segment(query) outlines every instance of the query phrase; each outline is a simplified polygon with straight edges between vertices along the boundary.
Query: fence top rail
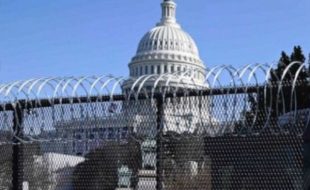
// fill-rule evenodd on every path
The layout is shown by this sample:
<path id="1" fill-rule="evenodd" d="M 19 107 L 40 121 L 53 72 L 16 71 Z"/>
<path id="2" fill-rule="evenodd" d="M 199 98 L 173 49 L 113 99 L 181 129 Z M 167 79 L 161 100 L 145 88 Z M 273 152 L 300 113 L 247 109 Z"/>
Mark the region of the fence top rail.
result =
<path id="1" fill-rule="evenodd" d="M 274 72 L 273 65 L 261 64 L 251 64 L 240 68 L 224 65 L 207 69 L 203 79 L 198 79 L 188 73 L 198 73 L 194 70 L 185 73 L 179 72 L 167 74 L 155 75 L 146 75 L 134 78 L 116 77 L 108 75 L 97 77 L 93 76 L 85 77 L 46 78 L 34 79 L 23 81 L 18 81 L 7 84 L 0 85 L 0 111 L 10 110 L 14 110 L 17 106 L 24 109 L 34 107 L 48 107 L 53 105 L 79 103 L 96 102 L 100 101 L 103 102 L 119 100 L 135 100 L 148 98 L 153 99 L 165 97 L 175 97 L 205 95 L 218 95 L 248 93 L 254 93 L 260 90 L 271 88 L 275 86 L 279 87 L 279 95 L 283 87 L 287 85 L 292 86 L 292 94 L 294 93 L 295 87 L 299 85 L 299 75 L 305 68 L 305 64 L 298 62 L 292 62 L 285 70 L 282 76 L 277 76 Z M 296 74 L 291 76 L 289 68 L 299 66 Z M 270 78 L 272 76 L 277 78 L 277 84 L 270 84 Z M 308 79 L 305 83 L 309 84 Z"/>
<path id="2" fill-rule="evenodd" d="M 117 94 L 110 96 L 111 95 L 93 96 L 87 96 L 65 97 L 60 97 L 49 99 L 45 98 L 39 99 L 29 99 L 31 100 L 23 99 L 17 99 L 14 101 L 7 102 L 3 102 L 0 106 L 0 111 L 13 111 L 17 109 L 26 109 L 39 108 L 50 107 L 58 105 L 72 104 L 89 103 L 103 102 L 124 101 L 134 101 L 150 99 L 156 99 L 154 100 L 170 98 L 191 97 L 205 96 L 228 95 L 247 94 L 251 94 L 261 92 L 265 92 L 274 90 L 275 85 L 265 85 L 251 86 L 244 86 L 219 88 L 198 90 L 194 90 L 192 89 L 185 91 L 166 92 L 166 93 L 159 92 L 146 94 L 139 94 L 135 96 L 132 96 L 128 94 Z M 282 86 L 283 90 L 285 86 L 292 86 L 288 84 Z M 310 90 L 310 86 L 308 84 L 306 88 Z M 292 89 L 296 91 L 296 88 Z"/>
<path id="3" fill-rule="evenodd" d="M 162 93 L 144 94 L 140 94 L 137 96 L 131 96 L 127 94 L 120 94 L 111 96 L 107 95 L 97 96 L 87 96 L 65 97 L 60 97 L 49 99 L 44 98 L 42 99 L 30 99 L 32 100 L 23 99 L 7 102 L 0 104 L 0 111 L 14 111 L 17 107 L 20 109 L 25 109 L 38 108 L 49 107 L 59 105 L 71 104 L 88 103 L 104 102 L 121 101 L 132 101 L 150 99 L 157 99 L 181 97 L 209 96 L 216 95 L 229 95 L 249 93 L 256 93 L 261 90 L 267 87 L 261 85 L 261 86 L 238 87 L 236 88 L 231 87 L 210 89 L 200 90 L 194 90 L 175 92 L 168 92 L 164 94 Z"/>

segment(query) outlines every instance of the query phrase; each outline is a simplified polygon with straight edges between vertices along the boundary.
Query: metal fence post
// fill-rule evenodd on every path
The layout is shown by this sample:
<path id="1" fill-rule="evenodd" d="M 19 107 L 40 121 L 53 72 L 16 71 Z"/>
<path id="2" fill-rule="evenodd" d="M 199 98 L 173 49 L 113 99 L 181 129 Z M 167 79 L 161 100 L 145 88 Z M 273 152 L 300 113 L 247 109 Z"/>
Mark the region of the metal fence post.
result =
<path id="1" fill-rule="evenodd" d="M 158 96 L 156 99 L 157 103 L 156 101 L 157 113 L 156 112 L 157 120 L 157 127 L 156 146 L 156 189 L 158 190 L 162 190 L 162 149 L 162 135 L 163 131 L 162 120 L 164 112 L 163 107 L 163 98 L 162 96 Z"/>
<path id="2" fill-rule="evenodd" d="M 23 188 L 23 146 L 24 145 L 20 144 L 20 139 L 18 139 L 23 137 L 22 121 L 23 123 L 23 110 L 19 104 L 17 104 L 13 112 L 13 131 L 15 135 L 14 134 L 13 141 L 13 153 L 12 174 L 12 190 L 22 190 Z"/>

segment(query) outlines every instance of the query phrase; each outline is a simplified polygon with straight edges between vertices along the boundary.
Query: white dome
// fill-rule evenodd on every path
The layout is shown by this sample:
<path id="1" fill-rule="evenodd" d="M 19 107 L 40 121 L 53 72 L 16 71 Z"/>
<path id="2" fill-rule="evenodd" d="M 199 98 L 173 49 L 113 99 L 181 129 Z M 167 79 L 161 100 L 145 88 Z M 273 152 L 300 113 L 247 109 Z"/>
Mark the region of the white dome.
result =
<path id="1" fill-rule="evenodd" d="M 189 34 L 182 30 L 181 26 L 176 22 L 176 3 L 172 0 L 164 0 L 162 4 L 162 17 L 159 23 L 145 34 L 139 43 L 136 55 L 134 56 L 129 64 L 130 74 L 131 77 L 135 78 L 146 75 L 159 74 L 174 74 L 187 76 L 189 80 L 193 79 L 202 84 L 205 78 L 205 67 L 200 58 L 198 49 L 194 41 Z"/>
<path id="2" fill-rule="evenodd" d="M 140 41 L 136 55 L 138 56 L 157 53 L 166 53 L 178 55 L 187 56 L 192 58 L 199 59 L 199 53 L 196 44 L 189 34 L 185 32 L 179 27 L 172 25 L 173 26 L 166 25 L 162 25 L 154 28 L 145 34 L 141 41 Z"/>

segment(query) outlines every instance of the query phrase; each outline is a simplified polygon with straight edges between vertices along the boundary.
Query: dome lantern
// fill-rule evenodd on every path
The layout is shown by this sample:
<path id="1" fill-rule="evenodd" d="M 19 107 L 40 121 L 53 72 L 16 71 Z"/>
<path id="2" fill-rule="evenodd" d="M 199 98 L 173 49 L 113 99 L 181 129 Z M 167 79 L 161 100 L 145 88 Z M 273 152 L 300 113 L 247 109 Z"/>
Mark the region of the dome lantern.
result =
<path id="1" fill-rule="evenodd" d="M 161 3 L 162 9 L 162 15 L 161 22 L 157 24 L 157 26 L 164 25 L 172 25 L 179 26 L 176 21 L 176 3 L 172 0 L 164 0 L 162 4 Z"/>

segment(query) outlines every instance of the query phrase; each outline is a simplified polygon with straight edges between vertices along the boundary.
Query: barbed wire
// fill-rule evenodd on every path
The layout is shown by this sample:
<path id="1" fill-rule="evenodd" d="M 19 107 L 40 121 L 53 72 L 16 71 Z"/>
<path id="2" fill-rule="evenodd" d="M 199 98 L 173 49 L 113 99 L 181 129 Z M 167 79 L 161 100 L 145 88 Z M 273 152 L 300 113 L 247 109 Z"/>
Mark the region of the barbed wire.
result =
<path id="1" fill-rule="evenodd" d="M 184 72 L 179 71 L 174 73 L 144 75 L 137 78 L 117 77 L 111 75 L 80 77 L 53 77 L 33 79 L 22 81 L 17 81 L 10 83 L 0 85 L 0 99 L 1 103 L 10 102 L 23 99 L 27 101 L 36 99 L 39 104 L 39 100 L 43 98 L 48 99 L 53 103 L 53 99 L 65 97 L 99 96 L 108 95 L 112 100 L 114 95 L 122 94 L 123 85 L 130 83 L 129 87 L 131 95 L 137 97 L 137 94 L 144 93 L 145 87 L 151 87 L 151 95 L 153 95 L 159 86 L 172 87 L 177 87 L 183 90 L 192 88 L 184 88 L 191 84 L 193 89 L 198 89 L 205 88 L 209 89 L 229 87 L 234 88 L 240 86 L 246 88 L 249 86 L 267 84 L 271 76 L 277 77 L 274 72 L 274 64 L 251 64 L 238 68 L 228 65 L 222 65 L 207 69 L 205 77 L 203 80 L 198 80 L 193 77 L 191 73 L 195 73 L 195 70 L 188 70 Z M 306 64 L 299 62 L 293 62 L 287 66 L 282 75 L 278 80 L 280 86 L 279 91 L 280 91 L 286 78 L 290 75 L 290 68 L 291 68 L 297 65 L 298 69 L 292 80 L 293 89 L 296 85 L 300 74 L 305 68 Z"/>
<path id="2" fill-rule="evenodd" d="M 111 75 L 80 77 L 51 77 L 25 80 L 0 85 L 0 108 L 3 112 L 0 130 L 6 128 L 12 128 L 8 122 L 12 122 L 12 116 L 10 111 L 16 111 L 22 102 L 26 107 L 26 115 L 36 115 L 38 122 L 33 118 L 29 125 L 37 123 L 44 125 L 45 118 L 49 117 L 49 122 L 54 124 L 61 122 L 59 118 L 64 118 L 67 112 L 80 118 L 92 118 L 109 117 L 108 113 L 117 100 L 115 97 L 120 95 L 124 96 L 117 112 L 127 112 L 122 108 L 130 101 L 140 101 L 141 95 L 146 100 L 155 101 L 158 95 L 162 97 L 167 104 L 173 107 L 179 104 L 168 100 L 173 98 L 190 99 L 194 91 L 195 97 L 202 96 L 212 97 L 203 108 L 194 102 L 192 108 L 186 108 L 189 112 L 196 109 L 201 113 L 192 116 L 195 124 L 204 126 L 203 131 L 195 135 L 222 135 L 228 132 L 230 133 L 245 134 L 254 133 L 255 128 L 260 125 L 260 131 L 264 131 L 274 126 L 273 131 L 280 132 L 287 131 L 284 126 L 296 123 L 303 117 L 303 126 L 299 134 L 303 134 L 310 122 L 310 109 L 307 109 L 310 105 L 304 105 L 305 109 L 300 110 L 297 105 L 299 101 L 297 95 L 297 91 L 302 83 L 309 87 L 309 78 L 300 81 L 300 75 L 306 68 L 306 64 L 299 62 L 292 62 L 283 70 L 282 75 L 278 76 L 274 69 L 275 64 L 251 64 L 238 68 L 228 65 L 222 65 L 207 69 L 204 79 L 194 78 L 195 70 L 180 71 L 173 73 L 144 75 L 136 78 L 116 77 Z M 13 137 L 17 137 L 22 142 L 34 139 L 29 135 L 21 139 L 15 131 L 11 130 Z M 52 111 L 47 112 L 42 109 L 43 100 L 48 102 Z M 264 105 L 256 106 L 247 99 L 254 93 L 256 103 Z M 197 129 L 191 128 L 182 131 L 178 125 L 179 132 L 188 132 L 192 133 Z M 124 113 L 133 117 L 140 114 L 135 108 L 130 114 Z M 100 115 L 97 107 L 99 103 L 104 104 Z M 168 119 L 171 125 L 176 125 L 179 121 L 173 121 Z M 295 73 L 290 73 L 293 67 L 298 67 Z M 230 128 L 238 124 L 240 129 L 236 133 L 236 127 Z M 289 108 L 284 104 L 289 99 Z M 271 81 L 270 77 L 275 77 L 276 81 Z M 259 96 L 263 96 L 263 101 L 259 101 Z M 246 121 L 250 119 L 247 115 L 251 115 L 251 122 Z M 54 116 L 56 111 L 58 115 L 58 119 Z M 166 124 L 167 132 L 170 125 Z M 273 121 L 276 115 L 278 121 Z M 187 124 L 183 121 L 183 125 L 194 125 Z"/>

